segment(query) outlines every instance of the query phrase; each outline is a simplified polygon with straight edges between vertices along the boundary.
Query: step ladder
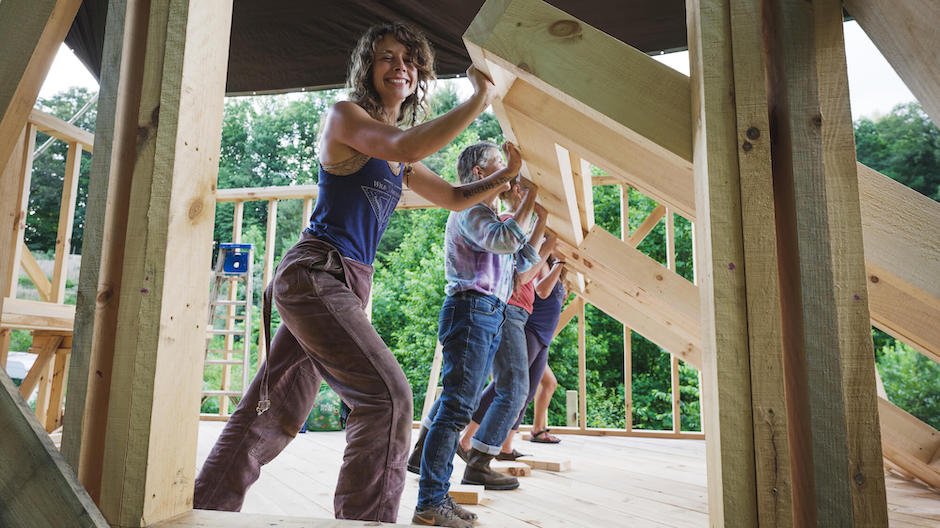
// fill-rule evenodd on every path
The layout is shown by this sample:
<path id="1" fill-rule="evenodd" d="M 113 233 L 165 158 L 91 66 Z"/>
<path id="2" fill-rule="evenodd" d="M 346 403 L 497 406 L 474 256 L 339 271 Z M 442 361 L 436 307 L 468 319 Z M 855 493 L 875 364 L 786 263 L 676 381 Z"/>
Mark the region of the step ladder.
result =
<path id="1" fill-rule="evenodd" d="M 222 377 L 217 387 L 203 388 L 202 401 L 211 398 L 219 398 L 219 414 L 201 413 L 200 418 L 204 420 L 227 420 L 230 415 L 229 411 L 230 397 L 242 397 L 249 384 L 250 349 L 252 320 L 252 274 L 253 244 L 231 243 L 219 244 L 219 250 L 212 276 L 213 280 L 210 291 L 205 360 L 206 371 L 218 365 L 222 365 Z M 231 378 L 233 366 L 241 366 L 241 389 L 232 389 Z"/>

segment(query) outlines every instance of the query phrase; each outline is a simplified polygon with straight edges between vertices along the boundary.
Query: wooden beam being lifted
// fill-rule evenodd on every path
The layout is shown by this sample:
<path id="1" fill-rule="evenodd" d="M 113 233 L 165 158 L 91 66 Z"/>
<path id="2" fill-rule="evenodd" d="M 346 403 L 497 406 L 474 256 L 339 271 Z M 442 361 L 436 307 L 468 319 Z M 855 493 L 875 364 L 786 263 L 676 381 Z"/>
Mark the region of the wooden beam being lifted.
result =
<path id="1" fill-rule="evenodd" d="M 476 64 L 492 75 L 519 78 L 574 106 L 596 121 L 616 128 L 647 149 L 657 151 L 664 156 L 691 160 L 691 122 L 687 78 L 643 53 L 539 0 L 491 0 L 486 2 L 464 35 L 464 41 Z M 494 69 L 504 69 L 507 74 L 494 74 Z M 634 104 L 643 99 L 645 104 Z"/>

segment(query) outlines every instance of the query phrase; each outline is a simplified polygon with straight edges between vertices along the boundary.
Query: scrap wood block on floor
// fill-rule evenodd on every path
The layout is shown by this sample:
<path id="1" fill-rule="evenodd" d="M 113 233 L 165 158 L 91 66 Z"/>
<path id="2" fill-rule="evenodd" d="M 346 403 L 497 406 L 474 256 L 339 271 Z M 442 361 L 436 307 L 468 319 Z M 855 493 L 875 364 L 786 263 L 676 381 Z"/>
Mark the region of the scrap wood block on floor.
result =
<path id="1" fill-rule="evenodd" d="M 451 485 L 450 487 L 449 494 L 454 501 L 459 504 L 470 505 L 480 504 L 480 502 L 483 498 L 484 494 L 484 486 L 474 485 Z"/>
<path id="2" fill-rule="evenodd" d="M 493 460 L 490 464 L 491 469 L 497 472 L 510 475 L 516 477 L 526 477 L 531 475 L 532 468 L 527 464 L 517 461 L 507 461 Z"/>
<path id="3" fill-rule="evenodd" d="M 569 471 L 571 468 L 571 463 L 569 459 L 535 456 L 525 456 L 517 459 L 517 462 L 525 463 L 533 469 L 545 470 L 547 471 L 560 472 Z"/>

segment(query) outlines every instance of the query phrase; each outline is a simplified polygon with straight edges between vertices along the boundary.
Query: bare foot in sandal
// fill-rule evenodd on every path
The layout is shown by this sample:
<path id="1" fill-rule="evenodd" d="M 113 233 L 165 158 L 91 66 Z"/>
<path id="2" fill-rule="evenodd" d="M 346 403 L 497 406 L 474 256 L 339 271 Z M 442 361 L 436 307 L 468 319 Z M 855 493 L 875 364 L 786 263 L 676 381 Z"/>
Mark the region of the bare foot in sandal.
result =
<path id="1" fill-rule="evenodd" d="M 549 434 L 550 429 L 546 429 L 538 431 L 533 431 L 531 435 L 530 442 L 541 443 L 555 444 L 560 443 L 561 440 L 557 437 L 553 435 Z"/>

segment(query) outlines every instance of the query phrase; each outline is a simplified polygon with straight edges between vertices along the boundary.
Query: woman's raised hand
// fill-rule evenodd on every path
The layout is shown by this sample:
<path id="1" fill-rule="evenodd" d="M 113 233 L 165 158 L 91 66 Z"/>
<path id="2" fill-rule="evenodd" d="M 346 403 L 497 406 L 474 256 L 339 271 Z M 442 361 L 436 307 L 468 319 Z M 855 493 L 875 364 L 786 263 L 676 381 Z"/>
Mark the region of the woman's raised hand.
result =
<path id="1" fill-rule="evenodd" d="M 484 102 L 488 105 L 496 95 L 495 85 L 493 83 L 486 74 L 478 70 L 475 66 L 471 65 L 466 72 L 468 77 L 473 87 L 475 94 L 479 94 L 484 97 Z"/>

